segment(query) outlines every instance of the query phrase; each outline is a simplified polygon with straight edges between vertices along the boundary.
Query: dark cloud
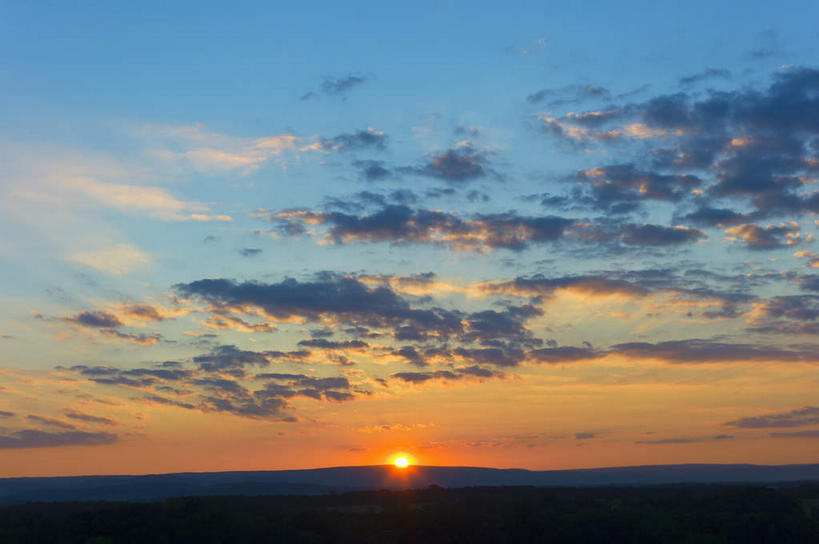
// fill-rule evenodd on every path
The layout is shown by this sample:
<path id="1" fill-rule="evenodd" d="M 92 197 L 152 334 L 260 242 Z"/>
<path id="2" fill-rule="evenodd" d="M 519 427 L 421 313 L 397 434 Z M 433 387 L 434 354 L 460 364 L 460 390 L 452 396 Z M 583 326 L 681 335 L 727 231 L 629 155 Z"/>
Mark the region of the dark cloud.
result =
<path id="1" fill-rule="evenodd" d="M 815 295 L 795 295 L 791 296 L 777 296 L 770 299 L 759 305 L 758 310 L 763 317 L 784 318 L 803 321 L 814 321 L 819 319 L 819 296 Z"/>
<path id="2" fill-rule="evenodd" d="M 276 326 L 270 323 L 266 322 L 251 323 L 238 317 L 224 313 L 213 313 L 205 323 L 207 327 L 215 329 L 230 329 L 245 332 L 253 332 L 268 333 L 277 330 Z"/>
<path id="3" fill-rule="evenodd" d="M 813 274 L 815 275 L 804 275 L 799 277 L 799 285 L 802 290 L 806 291 L 819 292 L 819 275 Z"/>
<path id="4" fill-rule="evenodd" d="M 120 369 L 112 367 L 82 365 L 58 369 L 76 374 L 98 384 L 141 389 L 146 394 L 138 399 L 148 402 L 207 412 L 225 412 L 249 418 L 268 418 L 288 420 L 293 417 L 285 413 L 290 407 L 288 400 L 297 397 L 306 397 L 319 401 L 344 402 L 369 393 L 355 388 L 345 376 L 324 377 L 290 373 L 272 372 L 247 375 L 247 367 L 265 367 L 278 358 L 292 362 L 294 353 L 304 356 L 308 352 L 284 352 L 274 351 L 256 352 L 238 349 L 234 346 L 220 346 L 208 354 L 193 357 L 194 369 L 178 365 L 149 368 Z M 69 410 L 65 412 L 67 417 L 88 423 L 117 424 L 114 420 Z M 261 388 L 250 388 L 247 383 L 265 381 Z"/>
<path id="5" fill-rule="evenodd" d="M 322 149 L 328 151 L 350 151 L 366 149 L 374 149 L 380 151 L 385 150 L 389 139 L 386 133 L 370 128 L 349 133 L 343 133 L 330 138 L 321 138 L 318 143 Z"/>
<path id="6" fill-rule="evenodd" d="M 490 171 L 488 167 L 488 159 L 485 153 L 477 150 L 469 145 L 450 149 L 438 154 L 434 154 L 424 166 L 404 168 L 403 172 L 412 173 L 437 178 L 450 183 L 462 183 L 486 176 Z"/>
<path id="7" fill-rule="evenodd" d="M 773 432 L 769 434 L 773 438 L 819 438 L 819 430 L 803 430 L 805 431 L 783 432 Z"/>
<path id="8" fill-rule="evenodd" d="M 716 227 L 724 227 L 744 223 L 749 219 L 748 215 L 726 208 L 716 208 L 705 205 L 683 216 L 681 220 L 698 225 Z"/>
<path id="9" fill-rule="evenodd" d="M 367 81 L 367 78 L 363 76 L 350 75 L 345 77 L 337 79 L 325 79 L 322 83 L 320 88 L 324 94 L 333 95 L 344 95 L 352 89 L 361 85 Z"/>
<path id="10" fill-rule="evenodd" d="M 30 429 L 24 429 L 4 435 L 0 435 L 0 449 L 19 449 L 74 446 L 93 446 L 113 444 L 119 438 L 116 434 L 101 432 L 69 431 L 59 432 L 52 432 Z"/>
<path id="11" fill-rule="evenodd" d="M 368 181 L 378 181 L 390 178 L 394 176 L 394 171 L 386 165 L 383 161 L 371 160 L 356 160 L 351 164 L 358 170 L 361 177 Z"/>
<path id="12" fill-rule="evenodd" d="M 99 424 L 111 426 L 119 425 L 116 421 L 107 417 L 90 415 L 71 410 L 66 410 L 62 413 L 68 418 L 87 423 Z"/>
<path id="13" fill-rule="evenodd" d="M 155 345 L 162 337 L 158 332 L 150 333 L 130 333 L 117 330 L 125 325 L 118 316 L 112 313 L 104 311 L 85 311 L 67 317 L 59 318 L 63 321 L 87 328 L 96 328 L 100 334 L 109 338 L 119 339 L 145 346 Z M 122 313 L 141 320 L 154 321 L 162 321 L 164 318 L 157 309 L 149 305 L 141 304 L 133 304 L 124 306 Z"/>
<path id="14" fill-rule="evenodd" d="M 0 418 L 8 418 L 15 417 L 16 414 L 13 412 L 0 410 Z"/>
<path id="15" fill-rule="evenodd" d="M 731 79 L 732 75 L 730 71 L 725 69 L 708 68 L 701 72 L 680 78 L 678 84 L 683 87 L 690 86 L 707 80 L 720 79 Z"/>
<path id="16" fill-rule="evenodd" d="M 211 353 L 194 357 L 193 362 L 202 370 L 209 372 L 225 372 L 238 371 L 242 372 L 246 366 L 254 366 L 263 367 L 269 365 L 271 360 L 275 358 L 278 354 L 275 352 L 258 352 L 242 350 L 233 345 L 223 345 L 215 348 Z"/>
<path id="17" fill-rule="evenodd" d="M 459 313 L 437 308 L 426 309 L 416 308 L 386 285 L 370 288 L 356 278 L 325 274 L 320 276 L 314 281 L 300 282 L 294 279 L 288 279 L 278 283 L 267 284 L 251 282 L 239 283 L 224 279 L 208 279 L 174 286 L 179 293 L 201 299 L 217 307 L 230 308 L 255 307 L 275 320 L 285 320 L 295 316 L 316 322 L 323 317 L 338 318 L 352 325 L 397 329 L 402 326 L 411 326 L 426 332 L 434 332 L 435 336 L 444 337 L 462 330 L 461 317 Z"/>
<path id="18" fill-rule="evenodd" d="M 45 417 L 36 415 L 27 415 L 26 418 L 29 421 L 43 425 L 64 429 L 75 429 L 75 426 L 69 423 L 65 422 L 52 418 Z"/>
<path id="19" fill-rule="evenodd" d="M 469 362 L 481 364 L 485 364 L 502 367 L 511 367 L 516 366 L 525 359 L 525 354 L 521 349 L 511 348 L 504 349 L 491 347 L 489 348 L 478 348 L 474 349 L 466 348 L 457 348 L 452 352 Z"/>
<path id="20" fill-rule="evenodd" d="M 252 257 L 256 256 L 261 255 L 263 250 L 259 248 L 244 248 L 238 251 L 242 257 Z"/>
<path id="21" fill-rule="evenodd" d="M 115 328 L 124 325 L 117 316 L 108 312 L 102 311 L 84 311 L 62 319 L 71 323 L 85 327 L 102 328 Z"/>
<path id="22" fill-rule="evenodd" d="M 800 335 L 819 335 L 819 296 L 813 295 L 795 295 L 793 296 L 778 296 L 757 304 L 748 328 L 750 332 L 779 335 L 783 334 Z"/>
<path id="23" fill-rule="evenodd" d="M 325 199 L 325 208 L 337 210 L 348 213 L 353 212 L 359 212 L 374 208 L 382 208 L 389 205 L 408 205 L 416 203 L 419 199 L 418 195 L 409 189 L 400 189 L 385 193 L 379 193 L 368 191 L 361 191 L 343 198 L 329 198 Z"/>
<path id="24" fill-rule="evenodd" d="M 666 227 L 659 225 L 649 225 L 651 224 L 639 225 L 630 224 L 623 227 L 622 241 L 627 245 L 642 246 L 666 246 L 692 243 L 707 237 L 705 233 L 699 230 L 687 227 L 678 226 L 672 227 Z"/>
<path id="25" fill-rule="evenodd" d="M 611 99 L 611 94 L 609 90 L 601 86 L 589 85 L 572 85 L 558 89 L 542 89 L 527 96 L 527 101 L 533 104 L 544 102 L 550 107 L 556 107 L 569 104 L 576 104 L 593 100 L 600 100 L 607 101 Z"/>
<path id="26" fill-rule="evenodd" d="M 694 363 L 749 362 L 819 362 L 819 354 L 815 350 L 806 348 L 787 349 L 770 346 L 741 343 L 729 343 L 700 339 L 687 339 L 654 343 L 640 342 L 624 343 L 615 345 L 607 352 L 639 359 L 657 359 L 670 363 Z"/>
<path id="27" fill-rule="evenodd" d="M 663 174 L 639 169 L 633 164 L 618 164 L 583 170 L 577 174 L 577 179 L 585 184 L 588 190 L 590 202 L 597 208 L 611 212 L 630 211 L 634 208 L 627 205 L 649 200 L 676 202 L 689 195 L 692 190 L 703 185 L 703 180 L 692 174 Z"/>
<path id="28" fill-rule="evenodd" d="M 635 441 L 635 444 L 652 445 L 675 444 L 684 444 L 728 440 L 734 439 L 734 436 L 721 434 L 709 437 L 677 437 L 654 440 Z"/>
<path id="29" fill-rule="evenodd" d="M 362 85 L 370 79 L 365 76 L 351 74 L 347 76 L 338 78 L 325 78 L 321 83 L 318 92 L 309 91 L 301 96 L 300 100 L 305 101 L 317 97 L 319 93 L 328 96 L 340 97 L 346 99 L 347 94 L 352 90 Z"/>
<path id="30" fill-rule="evenodd" d="M 780 413 L 775 413 L 758 416 L 746 417 L 724 423 L 726 426 L 755 429 L 762 428 L 781 428 L 809 426 L 819 424 L 819 407 L 806 406 L 802 408 Z"/>
<path id="31" fill-rule="evenodd" d="M 427 382 L 436 380 L 453 381 L 468 379 L 500 378 L 504 376 L 503 373 L 477 366 L 471 366 L 450 370 L 438 370 L 426 372 L 399 372 L 391 374 L 390 378 L 408 383 L 417 384 L 423 384 Z"/>
<path id="32" fill-rule="evenodd" d="M 595 359 L 601 357 L 602 353 L 591 348 L 585 347 L 579 347 L 565 346 L 563 347 L 550 347 L 537 349 L 529 351 L 529 358 L 535 362 L 551 364 L 571 363 L 579 361 Z"/>
<path id="33" fill-rule="evenodd" d="M 100 334 L 110 338 L 126 340 L 139 345 L 148 346 L 154 345 L 161 339 L 161 335 L 157 332 L 153 333 L 127 333 L 119 331 L 115 329 L 100 329 Z"/>
<path id="34" fill-rule="evenodd" d="M 799 225 L 795 223 L 775 225 L 767 225 L 765 228 L 755 224 L 744 223 L 728 228 L 725 232 L 729 237 L 730 240 L 736 240 L 741 242 L 748 248 L 754 250 L 766 250 L 779 248 L 789 246 L 798 245 L 801 241 L 801 235 Z"/>
<path id="35" fill-rule="evenodd" d="M 404 346 L 392 352 L 396 355 L 405 358 L 407 362 L 416 366 L 421 367 L 428 366 L 429 363 L 427 363 L 424 357 L 415 347 L 409 346 Z"/>
<path id="36" fill-rule="evenodd" d="M 148 304 L 130 304 L 122 308 L 121 312 L 125 315 L 137 318 L 141 320 L 158 322 L 164 320 L 165 316 L 161 313 L 159 309 Z"/>
<path id="37" fill-rule="evenodd" d="M 581 440 L 592 439 L 596 437 L 595 433 L 579 432 L 580 433 L 575 433 L 575 439 L 577 440 Z"/>
<path id="38" fill-rule="evenodd" d="M 297 235 L 307 232 L 306 225 L 328 225 L 327 238 L 337 244 L 366 241 L 377 242 L 389 242 L 394 244 L 427 243 L 438 244 L 461 250 L 504 249 L 519 251 L 534 243 L 552 242 L 561 238 L 575 220 L 556 216 L 522 216 L 512 212 L 492 214 L 478 214 L 468 218 L 437 210 L 414 209 L 404 205 L 388 205 L 368 215 L 356 215 L 338 212 L 317 212 L 306 210 L 289 210 L 274 215 L 271 219 L 282 234 Z"/>
<path id="39" fill-rule="evenodd" d="M 300 341 L 297 345 L 313 348 L 332 350 L 363 350 L 369 348 L 369 344 L 360 340 L 338 341 L 331 341 L 321 338 L 315 338 Z"/>
<path id="40" fill-rule="evenodd" d="M 649 176 L 635 193 L 635 186 L 621 180 L 594 179 L 591 188 L 578 195 L 608 213 L 633 213 L 641 198 L 681 203 L 687 200 L 692 187 L 697 187 L 697 194 L 710 197 L 709 204 L 689 213 L 691 222 L 721 226 L 758 221 L 762 219 L 819 212 L 819 191 L 811 189 L 806 173 L 815 170 L 817 163 L 812 143 L 819 133 L 819 70 L 807 68 L 790 68 L 776 73 L 770 86 L 763 90 L 744 88 L 732 91 L 682 92 L 654 97 L 646 101 L 595 111 L 568 114 L 560 118 L 542 117 L 546 132 L 584 146 L 594 142 L 621 141 L 625 138 L 642 140 L 645 144 L 634 159 L 637 164 L 651 163 L 655 176 L 673 178 L 676 174 L 662 171 L 699 170 L 686 184 L 658 184 Z M 682 87 L 714 78 L 728 79 L 729 74 L 723 70 L 709 69 L 701 73 L 681 79 Z"/>

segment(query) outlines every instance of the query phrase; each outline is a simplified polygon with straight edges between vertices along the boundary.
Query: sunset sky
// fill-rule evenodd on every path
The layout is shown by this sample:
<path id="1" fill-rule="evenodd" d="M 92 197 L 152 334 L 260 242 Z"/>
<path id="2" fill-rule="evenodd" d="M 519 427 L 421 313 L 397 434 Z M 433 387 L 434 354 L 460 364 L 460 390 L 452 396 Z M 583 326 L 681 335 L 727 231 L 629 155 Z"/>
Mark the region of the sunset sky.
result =
<path id="1" fill-rule="evenodd" d="M 802 463 L 819 461 L 819 71 L 816 2 L 629 2 L 516 2 L 513 8 L 484 2 L 323 2 L 315 3 L 7 2 L 0 7 L 0 476 L 138 473 L 297 468 L 385 463 L 401 452 L 414 463 L 548 469 L 671 463 Z"/>

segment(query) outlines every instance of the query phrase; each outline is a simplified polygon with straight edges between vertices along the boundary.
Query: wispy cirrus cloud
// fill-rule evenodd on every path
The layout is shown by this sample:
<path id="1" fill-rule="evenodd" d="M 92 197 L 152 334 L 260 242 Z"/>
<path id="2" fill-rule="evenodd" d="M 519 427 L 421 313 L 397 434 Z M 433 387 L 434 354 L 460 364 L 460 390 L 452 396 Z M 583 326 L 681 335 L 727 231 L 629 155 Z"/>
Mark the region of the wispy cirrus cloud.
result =
<path id="1" fill-rule="evenodd" d="M 149 254 L 130 244 L 123 243 L 96 250 L 76 252 L 67 256 L 66 260 L 84 265 L 113 276 L 121 276 L 126 275 L 138 269 L 150 266 L 153 260 Z"/>

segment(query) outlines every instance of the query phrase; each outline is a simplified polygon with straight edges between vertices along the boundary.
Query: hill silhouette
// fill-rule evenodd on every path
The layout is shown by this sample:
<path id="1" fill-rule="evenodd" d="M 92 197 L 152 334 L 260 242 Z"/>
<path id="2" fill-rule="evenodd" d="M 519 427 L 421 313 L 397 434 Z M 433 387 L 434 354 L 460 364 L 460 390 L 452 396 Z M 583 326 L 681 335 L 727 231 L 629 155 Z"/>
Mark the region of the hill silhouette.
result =
<path id="1" fill-rule="evenodd" d="M 91 501 L 98 500 L 149 501 L 186 496 L 254 495 L 314 495 L 384 489 L 393 490 L 425 488 L 432 485 L 448 488 L 488 486 L 516 486 L 579 487 L 623 485 L 627 486 L 711 483 L 751 484 L 819 481 L 819 464 L 802 465 L 686 464 L 543 471 L 470 467 L 414 466 L 404 469 L 387 466 L 336 467 L 299 470 L 186 473 L 143 475 L 11 478 L 0 479 L 0 504 L 11 504 L 35 501 Z"/>

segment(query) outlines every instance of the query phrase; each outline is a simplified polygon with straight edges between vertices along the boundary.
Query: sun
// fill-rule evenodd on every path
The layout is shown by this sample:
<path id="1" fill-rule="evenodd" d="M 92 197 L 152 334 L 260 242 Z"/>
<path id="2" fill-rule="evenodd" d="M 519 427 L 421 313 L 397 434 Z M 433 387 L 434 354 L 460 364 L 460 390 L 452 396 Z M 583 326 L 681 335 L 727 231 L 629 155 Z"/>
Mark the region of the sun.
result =
<path id="1" fill-rule="evenodd" d="M 393 462 L 394 465 L 398 468 L 404 468 L 408 467 L 410 463 L 407 457 L 403 456 L 398 456 L 400 457 L 395 458 Z"/>

